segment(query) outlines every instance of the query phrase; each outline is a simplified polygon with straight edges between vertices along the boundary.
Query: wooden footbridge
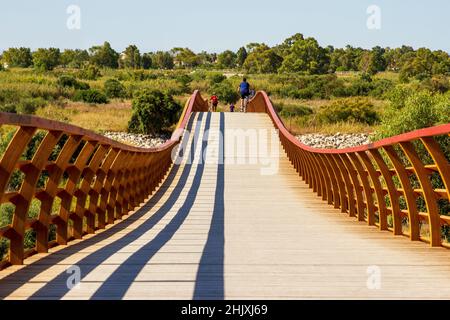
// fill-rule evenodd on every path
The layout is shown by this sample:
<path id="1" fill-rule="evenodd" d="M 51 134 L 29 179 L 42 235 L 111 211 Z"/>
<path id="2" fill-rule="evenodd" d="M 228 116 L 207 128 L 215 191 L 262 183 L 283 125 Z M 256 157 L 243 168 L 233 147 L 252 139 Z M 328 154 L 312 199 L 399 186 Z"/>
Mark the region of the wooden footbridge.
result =
<path id="1" fill-rule="evenodd" d="M 450 254 L 446 237 L 449 228 L 450 170 L 446 140 L 450 131 L 450 124 L 409 133 L 365 146 L 343 150 L 317 150 L 301 144 L 287 131 L 264 92 L 259 92 L 250 103 L 247 113 L 209 113 L 206 103 L 196 91 L 187 103 L 175 133 L 170 141 L 156 149 L 143 149 L 127 146 L 74 126 L 28 116 L 0 114 L 0 125 L 16 126 L 17 130 L 0 161 L 1 204 L 15 207 L 10 223 L 0 228 L 0 238 L 7 239 L 8 249 L 0 273 L 0 297 L 6 299 L 299 299 L 322 298 L 331 299 L 450 298 Z M 23 153 L 39 133 L 43 137 L 31 156 L 24 158 Z M 30 205 L 39 203 L 38 217 L 29 217 Z M 11 178 L 22 176 L 21 186 L 11 189 Z"/>

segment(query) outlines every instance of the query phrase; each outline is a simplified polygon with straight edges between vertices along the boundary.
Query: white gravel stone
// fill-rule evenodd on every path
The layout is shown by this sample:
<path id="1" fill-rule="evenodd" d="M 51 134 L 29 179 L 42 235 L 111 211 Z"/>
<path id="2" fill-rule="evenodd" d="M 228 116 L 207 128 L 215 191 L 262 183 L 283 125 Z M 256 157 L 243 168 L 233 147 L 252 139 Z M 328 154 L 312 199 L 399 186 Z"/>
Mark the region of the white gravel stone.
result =
<path id="1" fill-rule="evenodd" d="M 124 132 L 104 132 L 103 135 L 109 138 L 120 142 L 129 145 L 145 148 L 153 148 L 163 144 L 171 137 L 162 135 L 160 136 L 155 136 L 140 134 L 136 134 Z"/>
<path id="2" fill-rule="evenodd" d="M 343 149 L 363 145 L 371 143 L 370 139 L 369 134 L 347 134 L 337 133 L 333 135 L 319 134 L 306 134 L 297 136 L 297 139 L 304 144 L 314 148 L 327 149 Z"/>
<path id="3" fill-rule="evenodd" d="M 369 136 L 369 134 L 347 134 L 337 133 L 333 135 L 319 134 L 306 134 L 297 136 L 297 139 L 304 144 L 315 148 L 326 149 L 343 149 L 367 144 L 371 143 Z M 105 132 L 102 134 L 111 139 L 130 145 L 146 148 L 153 148 L 163 144 L 171 137 L 167 136 L 155 136 L 140 134 L 135 134 L 123 132 Z"/>

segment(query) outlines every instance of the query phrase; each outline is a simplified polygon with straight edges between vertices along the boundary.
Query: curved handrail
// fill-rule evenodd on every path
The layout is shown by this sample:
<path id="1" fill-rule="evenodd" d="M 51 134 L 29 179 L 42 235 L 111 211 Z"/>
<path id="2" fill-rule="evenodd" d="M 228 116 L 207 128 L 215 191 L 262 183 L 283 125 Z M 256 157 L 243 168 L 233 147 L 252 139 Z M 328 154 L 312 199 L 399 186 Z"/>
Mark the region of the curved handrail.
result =
<path id="1" fill-rule="evenodd" d="M 366 145 L 344 149 L 318 149 L 303 144 L 289 132 L 274 108 L 270 99 L 266 93 L 261 90 L 249 103 L 248 112 L 263 112 L 268 114 L 279 133 L 280 140 L 291 162 L 308 185 L 324 200 L 361 221 L 366 221 L 370 225 L 376 225 L 382 230 L 390 230 L 396 235 L 407 235 L 412 240 L 420 240 L 428 242 L 433 246 L 450 246 L 442 240 L 442 227 L 450 225 L 450 213 L 439 212 L 445 207 L 439 201 L 450 201 L 450 164 L 442 148 L 435 138 L 439 136 L 448 136 L 450 132 L 450 124 L 418 130 L 382 140 Z M 421 154 L 417 149 L 417 145 L 422 145 Z M 432 159 L 428 163 L 424 163 L 423 158 Z M 437 184 L 438 188 L 431 182 L 431 176 Z M 426 225 L 428 225 L 428 238 L 425 234 Z"/>
<path id="2" fill-rule="evenodd" d="M 91 234 L 120 218 L 137 207 L 152 193 L 165 177 L 172 164 L 172 152 L 180 142 L 184 131 L 193 112 L 208 110 L 208 105 L 201 97 L 199 91 L 195 91 L 186 104 L 177 127 L 170 140 L 158 147 L 146 149 L 123 144 L 88 130 L 68 124 L 32 116 L 4 113 L 0 113 L 0 125 L 9 125 L 18 127 L 0 161 L 0 204 L 10 203 L 15 206 L 11 224 L 0 228 L 0 237 L 7 238 L 10 242 L 8 259 L 0 264 L 0 269 L 12 264 L 21 264 L 27 256 L 40 252 L 47 252 L 50 247 L 67 244 L 68 241 L 81 238 L 86 234 Z M 38 131 L 45 133 L 34 153 L 27 161 L 21 158 Z M 36 234 L 36 242 L 34 248 L 27 250 L 23 249 L 25 232 L 32 228 Z M 17 191 L 7 188 L 16 171 L 24 176 Z M 40 202 L 39 215 L 35 219 L 28 216 L 31 203 L 36 200 Z M 51 225 L 56 227 L 56 240 L 48 241 Z M 44 180 L 43 186 L 37 187 L 39 180 Z"/>

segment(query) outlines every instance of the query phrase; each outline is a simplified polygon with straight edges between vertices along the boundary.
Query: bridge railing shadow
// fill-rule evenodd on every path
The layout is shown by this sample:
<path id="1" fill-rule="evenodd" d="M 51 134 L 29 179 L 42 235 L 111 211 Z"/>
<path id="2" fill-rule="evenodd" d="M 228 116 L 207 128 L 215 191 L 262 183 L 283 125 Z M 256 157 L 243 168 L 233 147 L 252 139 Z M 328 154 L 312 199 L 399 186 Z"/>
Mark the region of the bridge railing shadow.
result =
<path id="1" fill-rule="evenodd" d="M 187 195 L 182 205 L 177 211 L 168 224 L 151 240 L 136 251 L 119 266 L 102 284 L 93 295 L 91 299 L 122 299 L 140 272 L 161 248 L 169 242 L 182 225 L 188 216 L 193 206 L 199 190 L 205 167 L 204 161 L 196 165 L 186 165 L 190 168 L 183 173 L 183 176 L 186 172 L 186 180 L 192 166 L 196 167 L 195 174 Z M 165 203 L 155 215 L 162 213 L 166 215 L 171 208 L 176 203 Z M 152 228 L 145 222 L 135 231 L 140 235 Z M 205 136 L 209 131 L 211 119 L 211 114 L 208 112 L 205 127 Z M 206 150 L 208 143 L 208 137 L 204 136 L 201 148 L 201 155 Z M 193 158 L 196 144 L 193 142 L 191 153 Z M 196 132 L 194 139 L 200 135 Z"/>

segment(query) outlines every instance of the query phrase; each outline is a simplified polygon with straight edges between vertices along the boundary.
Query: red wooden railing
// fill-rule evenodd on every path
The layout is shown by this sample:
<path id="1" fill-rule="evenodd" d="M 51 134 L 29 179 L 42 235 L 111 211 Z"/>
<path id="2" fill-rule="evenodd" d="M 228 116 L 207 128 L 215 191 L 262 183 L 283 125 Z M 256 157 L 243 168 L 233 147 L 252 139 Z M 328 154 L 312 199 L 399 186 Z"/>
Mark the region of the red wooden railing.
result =
<path id="1" fill-rule="evenodd" d="M 436 139 L 442 137 L 448 138 L 450 131 L 450 124 L 419 130 L 383 140 L 364 146 L 340 150 L 316 149 L 303 144 L 287 130 L 274 108 L 266 92 L 258 92 L 249 104 L 248 112 L 266 112 L 278 130 L 281 142 L 291 162 L 308 185 L 324 200 L 361 221 L 367 221 L 367 224 L 378 226 L 380 230 L 390 230 L 395 235 L 407 235 L 412 240 L 420 240 L 428 242 L 433 246 L 450 246 L 443 238 L 443 229 L 450 224 L 450 212 L 446 212 L 450 197 L 450 165 L 445 153 L 449 153 L 444 144 L 440 145 Z"/>
<path id="2" fill-rule="evenodd" d="M 11 264 L 22 264 L 24 259 L 31 254 L 44 252 L 56 245 L 64 245 L 72 239 L 80 239 L 86 234 L 91 234 L 120 218 L 137 207 L 154 191 L 168 171 L 172 163 L 172 152 L 179 142 L 192 112 L 208 110 L 208 106 L 196 91 L 186 104 L 177 129 L 170 140 L 160 147 L 149 149 L 138 148 L 122 144 L 95 133 L 72 125 L 31 116 L 4 113 L 0 113 L 0 126 L 16 126 L 15 133 L 0 161 L 0 204 L 10 203 L 15 206 L 11 223 L 0 228 L 0 238 L 9 238 L 9 254 L 0 267 L 3 268 Z M 28 150 L 29 144 L 38 132 L 45 134 L 31 159 L 24 160 L 23 154 Z M 35 246 L 27 251 L 24 247 L 24 239 L 26 231 L 32 229 L 35 233 Z M 12 191 L 8 186 L 15 171 L 21 173 L 23 177 L 18 189 Z M 37 218 L 30 218 L 28 214 L 32 201 L 40 201 L 40 210 Z M 52 224 L 56 229 L 56 239 L 49 242 L 49 231 Z M 46 182 L 43 187 L 37 189 L 37 184 L 44 174 Z"/>

